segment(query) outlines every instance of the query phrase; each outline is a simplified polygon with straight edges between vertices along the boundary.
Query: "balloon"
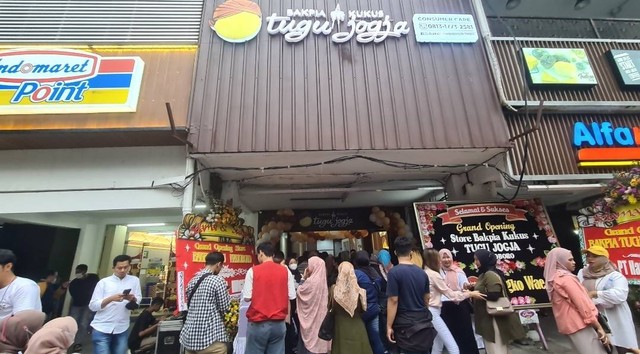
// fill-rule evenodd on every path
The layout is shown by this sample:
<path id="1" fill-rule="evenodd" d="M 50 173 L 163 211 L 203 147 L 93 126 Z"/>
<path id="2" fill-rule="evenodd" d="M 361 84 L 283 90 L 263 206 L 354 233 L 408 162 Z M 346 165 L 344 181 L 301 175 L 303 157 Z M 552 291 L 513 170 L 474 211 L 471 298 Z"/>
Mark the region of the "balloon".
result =
<path id="1" fill-rule="evenodd" d="M 385 212 L 383 211 L 378 211 L 376 214 L 379 219 L 381 219 L 385 217 Z"/>
<path id="2" fill-rule="evenodd" d="M 273 229 L 269 231 L 269 233 L 271 236 L 272 237 L 278 237 L 276 236 L 280 235 L 280 231 L 276 229 Z"/>
<path id="3" fill-rule="evenodd" d="M 262 226 L 261 230 L 262 232 L 266 232 L 268 230 L 268 226 L 267 225 L 263 225 L 265 226 Z"/>
<path id="4" fill-rule="evenodd" d="M 270 229 L 274 229 L 277 225 L 278 224 L 274 221 L 272 221 L 268 223 L 268 228 Z"/>
<path id="5" fill-rule="evenodd" d="M 376 214 L 370 214 L 369 219 L 370 221 L 375 223 L 377 219 Z"/>
<path id="6" fill-rule="evenodd" d="M 398 232 L 399 237 L 400 236 L 406 236 L 406 231 L 404 228 L 400 230 Z"/>
<path id="7" fill-rule="evenodd" d="M 277 221 L 276 228 L 279 230 L 284 230 L 284 222 L 280 222 L 282 221 L 278 222 Z"/>
<path id="8" fill-rule="evenodd" d="M 391 221 L 390 218 L 386 217 L 382 220 L 384 225 L 387 226 L 389 225 Z"/>
<path id="9" fill-rule="evenodd" d="M 399 220 L 397 224 L 398 228 L 404 227 L 407 224 L 403 221 L 405 220 Z"/>
<path id="10" fill-rule="evenodd" d="M 284 214 L 284 209 L 281 209 L 277 210 L 277 215 L 279 216 Z"/>
<path id="11" fill-rule="evenodd" d="M 378 213 L 380 210 L 380 208 L 378 207 L 373 207 L 372 209 L 372 213 Z"/>
<path id="12" fill-rule="evenodd" d="M 379 220 L 376 220 L 375 224 L 380 227 L 384 226 L 383 225 L 382 221 L 378 219 Z"/>
<path id="13" fill-rule="evenodd" d="M 397 213 L 393 213 L 392 216 L 394 219 L 399 220 L 401 218 L 400 214 L 396 212 Z"/>

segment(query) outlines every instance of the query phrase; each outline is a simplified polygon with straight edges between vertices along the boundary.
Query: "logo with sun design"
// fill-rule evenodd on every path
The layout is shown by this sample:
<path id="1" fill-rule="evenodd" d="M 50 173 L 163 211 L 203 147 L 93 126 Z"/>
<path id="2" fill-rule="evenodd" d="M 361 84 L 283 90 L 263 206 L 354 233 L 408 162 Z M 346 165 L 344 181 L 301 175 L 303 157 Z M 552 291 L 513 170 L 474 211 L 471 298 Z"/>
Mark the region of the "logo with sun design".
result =
<path id="1" fill-rule="evenodd" d="M 262 22 L 262 15 L 261 10 L 257 3 L 247 0 L 228 0 L 218 6 L 215 10 L 213 15 L 213 19 L 209 21 L 209 25 L 216 33 L 219 37 L 225 41 L 233 43 L 241 43 L 246 42 L 256 37 L 261 28 Z"/>

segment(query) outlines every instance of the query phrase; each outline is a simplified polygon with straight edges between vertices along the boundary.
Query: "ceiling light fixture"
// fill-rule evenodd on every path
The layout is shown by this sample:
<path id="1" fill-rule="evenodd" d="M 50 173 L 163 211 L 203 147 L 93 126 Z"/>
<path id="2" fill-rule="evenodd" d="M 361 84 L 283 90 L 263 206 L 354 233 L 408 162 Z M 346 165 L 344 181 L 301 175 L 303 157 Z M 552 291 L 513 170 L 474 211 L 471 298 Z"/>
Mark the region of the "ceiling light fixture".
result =
<path id="1" fill-rule="evenodd" d="M 599 190 L 604 186 L 601 184 L 559 184 L 557 185 L 531 185 L 526 187 L 530 191 L 550 191 L 554 190 L 556 191 L 579 190 Z"/>
<path id="2" fill-rule="evenodd" d="M 206 209 L 207 207 L 207 205 L 205 204 L 196 204 L 194 207 L 194 209 Z"/>
<path id="3" fill-rule="evenodd" d="M 589 5 L 591 1 L 589 0 L 577 0 L 574 6 L 574 9 L 577 10 L 581 10 L 588 6 Z"/>
<path id="4" fill-rule="evenodd" d="M 142 223 L 138 224 L 128 224 L 125 226 L 130 227 L 150 227 L 163 226 L 167 225 L 164 223 Z"/>
<path id="5" fill-rule="evenodd" d="M 508 0 L 505 6 L 507 10 L 512 10 L 516 8 L 521 4 L 521 0 Z"/>

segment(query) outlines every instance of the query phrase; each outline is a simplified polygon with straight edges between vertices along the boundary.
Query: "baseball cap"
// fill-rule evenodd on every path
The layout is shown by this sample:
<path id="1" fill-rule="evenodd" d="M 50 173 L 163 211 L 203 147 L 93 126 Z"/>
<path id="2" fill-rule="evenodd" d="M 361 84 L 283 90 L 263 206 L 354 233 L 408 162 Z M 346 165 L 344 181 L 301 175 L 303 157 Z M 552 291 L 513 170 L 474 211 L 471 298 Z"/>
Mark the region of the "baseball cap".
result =
<path id="1" fill-rule="evenodd" d="M 599 245 L 594 245 L 590 247 L 590 248 L 582 250 L 582 253 L 590 253 L 594 255 L 600 256 L 604 256 L 608 258 L 609 258 L 609 252 L 603 247 Z"/>

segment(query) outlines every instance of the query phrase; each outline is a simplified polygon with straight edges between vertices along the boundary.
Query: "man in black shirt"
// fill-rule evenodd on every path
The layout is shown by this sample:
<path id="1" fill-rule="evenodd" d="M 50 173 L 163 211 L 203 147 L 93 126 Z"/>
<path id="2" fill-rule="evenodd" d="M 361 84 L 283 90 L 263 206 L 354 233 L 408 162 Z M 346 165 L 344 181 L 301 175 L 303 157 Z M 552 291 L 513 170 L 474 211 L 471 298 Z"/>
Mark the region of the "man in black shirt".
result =
<path id="1" fill-rule="evenodd" d="M 134 354 L 136 350 L 143 349 L 150 349 L 154 348 L 156 340 L 155 336 L 159 322 L 153 315 L 153 313 L 159 311 L 162 307 L 165 301 L 161 298 L 157 297 L 152 300 L 151 305 L 142 312 L 136 321 L 132 329 L 128 339 L 128 345 L 131 353 Z"/>
<path id="2" fill-rule="evenodd" d="M 69 315 L 75 319 L 78 325 L 78 330 L 75 339 L 75 344 L 81 344 L 89 341 L 89 326 L 94 314 L 90 311 L 88 306 L 95 288 L 99 280 L 98 274 L 87 274 L 88 268 L 86 264 L 79 264 L 75 270 L 75 278 L 69 284 L 69 292 L 72 297 L 72 301 Z"/>

